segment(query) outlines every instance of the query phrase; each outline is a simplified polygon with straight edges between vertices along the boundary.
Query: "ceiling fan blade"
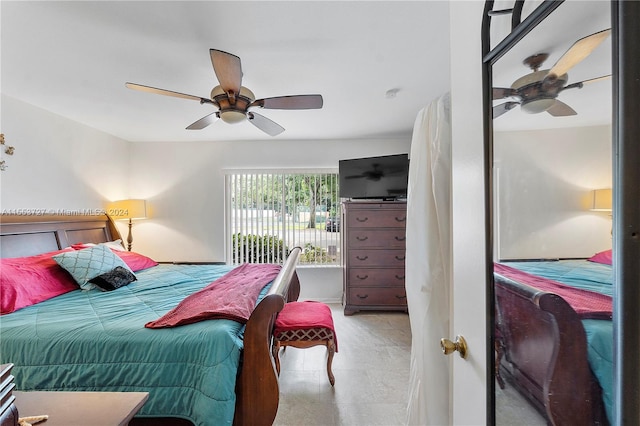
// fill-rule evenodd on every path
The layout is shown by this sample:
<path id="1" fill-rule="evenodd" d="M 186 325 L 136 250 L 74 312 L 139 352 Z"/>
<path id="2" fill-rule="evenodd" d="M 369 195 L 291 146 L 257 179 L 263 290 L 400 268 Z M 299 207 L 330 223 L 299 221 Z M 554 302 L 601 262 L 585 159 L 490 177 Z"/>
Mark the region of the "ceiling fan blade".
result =
<path id="1" fill-rule="evenodd" d="M 550 115 L 558 117 L 559 116 L 566 116 L 577 115 L 576 111 L 566 104 L 556 99 L 555 103 L 550 107 L 547 111 Z"/>
<path id="2" fill-rule="evenodd" d="M 210 55 L 215 74 L 223 90 L 228 94 L 239 94 L 242 81 L 242 75 L 241 62 L 239 57 L 226 52 L 214 49 L 210 49 Z"/>
<path id="3" fill-rule="evenodd" d="M 609 79 L 613 76 L 609 75 L 604 75 L 606 76 L 602 76 L 586 80 L 584 80 L 580 83 L 584 84 L 588 84 L 597 82 Z"/>
<path id="4" fill-rule="evenodd" d="M 276 136 L 283 132 L 285 129 L 276 123 L 269 119 L 261 115 L 254 112 L 248 112 L 247 115 L 248 120 L 255 126 L 264 132 L 272 136 Z"/>
<path id="5" fill-rule="evenodd" d="M 493 107 L 493 117 L 494 119 L 502 115 L 516 106 L 520 104 L 517 102 L 510 101 Z"/>
<path id="6" fill-rule="evenodd" d="M 298 95 L 284 96 L 260 99 L 256 100 L 250 105 L 251 107 L 255 106 L 270 109 L 299 110 L 306 109 L 320 109 L 323 105 L 323 100 L 322 96 L 318 94 L 312 95 Z"/>
<path id="7" fill-rule="evenodd" d="M 126 82 L 125 86 L 130 89 L 151 93 L 168 96 L 199 101 L 201 103 L 214 103 L 209 99 L 200 97 L 162 89 Z"/>
<path id="8" fill-rule="evenodd" d="M 602 76 L 586 80 L 584 80 L 580 82 L 573 83 L 564 87 L 562 90 L 565 90 L 575 88 L 582 88 L 584 84 L 589 84 L 605 80 L 611 78 L 611 75 L 604 75 L 606 76 Z"/>
<path id="9" fill-rule="evenodd" d="M 566 73 L 573 67 L 583 60 L 610 35 L 611 30 L 607 29 L 585 37 L 575 42 L 563 55 L 549 71 L 548 76 L 560 76 Z"/>
<path id="10" fill-rule="evenodd" d="M 190 125 L 185 129 L 190 130 L 200 130 L 206 127 L 215 122 L 219 119 L 219 112 L 216 111 L 198 120 Z"/>
<path id="11" fill-rule="evenodd" d="M 514 96 L 518 93 L 517 92 L 516 90 L 512 88 L 493 88 L 493 100 L 496 100 Z"/>

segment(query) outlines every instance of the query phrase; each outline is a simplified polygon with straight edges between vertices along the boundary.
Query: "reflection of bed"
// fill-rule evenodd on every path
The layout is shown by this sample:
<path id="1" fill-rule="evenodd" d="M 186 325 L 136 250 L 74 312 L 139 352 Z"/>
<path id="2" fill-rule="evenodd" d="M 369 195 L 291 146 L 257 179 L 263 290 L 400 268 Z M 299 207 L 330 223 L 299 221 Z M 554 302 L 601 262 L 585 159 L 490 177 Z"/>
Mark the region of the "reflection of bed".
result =
<path id="1" fill-rule="evenodd" d="M 508 262 L 497 264 L 494 270 L 496 303 L 497 342 L 503 344 L 498 354 L 501 375 L 507 379 L 507 385 L 514 385 L 553 425 L 608 424 L 612 401 L 612 350 L 613 342 L 611 314 L 612 276 L 611 266 L 582 260 L 539 262 Z M 554 289 L 554 282 L 597 293 L 582 292 L 576 295 L 560 287 Z"/>
<path id="2" fill-rule="evenodd" d="M 143 327 L 147 322 L 157 319 L 191 293 L 200 289 L 232 269 L 225 265 L 184 265 L 162 264 L 135 272 L 137 281 L 112 292 L 74 290 L 0 317 L 2 345 L 0 363 L 11 362 L 15 365 L 13 372 L 19 390 L 149 391 L 151 396 L 140 412 L 142 416 L 163 418 L 167 424 L 177 424 L 171 418 L 189 419 L 197 425 L 212 424 L 271 424 L 276 415 L 279 395 L 277 378 L 271 353 L 271 336 L 274 318 L 288 300 L 297 300 L 299 285 L 295 268 L 300 249 L 294 249 L 277 276 L 261 294 L 261 299 L 245 325 L 227 319 L 209 320 L 174 328 L 150 329 Z M 115 240 L 120 236 L 107 216 L 21 217 L 3 216 L 0 224 L 2 257 L 20 257 L 53 251 L 78 243 L 98 243 Z"/>

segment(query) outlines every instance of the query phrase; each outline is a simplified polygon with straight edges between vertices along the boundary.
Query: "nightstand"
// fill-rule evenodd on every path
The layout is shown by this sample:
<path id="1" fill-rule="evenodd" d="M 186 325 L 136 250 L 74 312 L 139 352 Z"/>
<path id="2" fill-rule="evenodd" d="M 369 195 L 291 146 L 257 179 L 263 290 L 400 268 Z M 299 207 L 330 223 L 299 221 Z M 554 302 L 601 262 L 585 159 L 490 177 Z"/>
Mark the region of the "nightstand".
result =
<path id="1" fill-rule="evenodd" d="M 148 392 L 74 392 L 52 391 L 34 391 L 24 392 L 14 391 L 15 401 L 20 417 L 42 415 L 49 415 L 48 420 L 42 424 L 48 426 L 90 425 L 95 426 L 126 426 L 148 399 Z"/>

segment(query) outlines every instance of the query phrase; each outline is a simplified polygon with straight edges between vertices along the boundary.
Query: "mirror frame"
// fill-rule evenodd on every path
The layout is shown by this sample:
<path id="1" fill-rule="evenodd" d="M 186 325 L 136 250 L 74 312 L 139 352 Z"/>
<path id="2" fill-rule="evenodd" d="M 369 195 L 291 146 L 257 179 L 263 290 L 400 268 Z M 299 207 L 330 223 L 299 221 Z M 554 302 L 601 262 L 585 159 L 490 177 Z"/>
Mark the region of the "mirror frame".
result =
<path id="1" fill-rule="evenodd" d="M 637 396 L 640 391 L 640 370 L 637 365 L 640 355 L 640 258 L 640 156 L 640 57 L 640 2 L 611 0 L 612 49 L 612 97 L 613 107 L 612 130 L 613 170 L 613 206 L 616 213 L 613 218 L 613 244 L 614 296 L 613 309 L 614 361 L 614 424 L 634 424 L 640 419 L 640 402 Z M 482 56 L 485 211 L 486 300 L 487 368 L 487 424 L 495 425 L 495 379 L 494 330 L 493 231 L 493 176 L 492 65 L 565 1 L 546 0 L 521 22 L 521 14 L 525 0 L 515 0 L 513 8 L 506 10 L 494 10 L 494 0 L 486 0 L 482 20 Z M 490 30 L 492 15 L 512 14 L 512 31 L 491 50 Z"/>

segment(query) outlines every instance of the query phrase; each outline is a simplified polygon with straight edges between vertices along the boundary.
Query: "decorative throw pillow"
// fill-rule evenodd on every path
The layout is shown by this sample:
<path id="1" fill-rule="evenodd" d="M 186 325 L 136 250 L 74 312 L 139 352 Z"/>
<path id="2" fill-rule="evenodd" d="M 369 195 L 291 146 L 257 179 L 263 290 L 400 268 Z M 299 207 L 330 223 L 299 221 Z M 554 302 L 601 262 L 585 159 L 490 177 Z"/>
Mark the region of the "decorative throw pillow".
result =
<path id="1" fill-rule="evenodd" d="M 112 270 L 119 266 L 123 267 L 130 271 L 125 262 L 117 256 L 107 247 L 103 245 L 99 245 L 76 251 L 70 251 L 53 256 L 53 259 L 63 268 L 70 273 L 83 290 L 89 290 L 96 287 L 93 283 L 89 283 L 89 280 Z"/>
<path id="2" fill-rule="evenodd" d="M 111 291 L 126 285 L 137 280 L 136 276 L 130 271 L 120 266 L 116 266 L 113 270 L 100 275 L 88 281 L 94 284 L 104 291 Z"/>

